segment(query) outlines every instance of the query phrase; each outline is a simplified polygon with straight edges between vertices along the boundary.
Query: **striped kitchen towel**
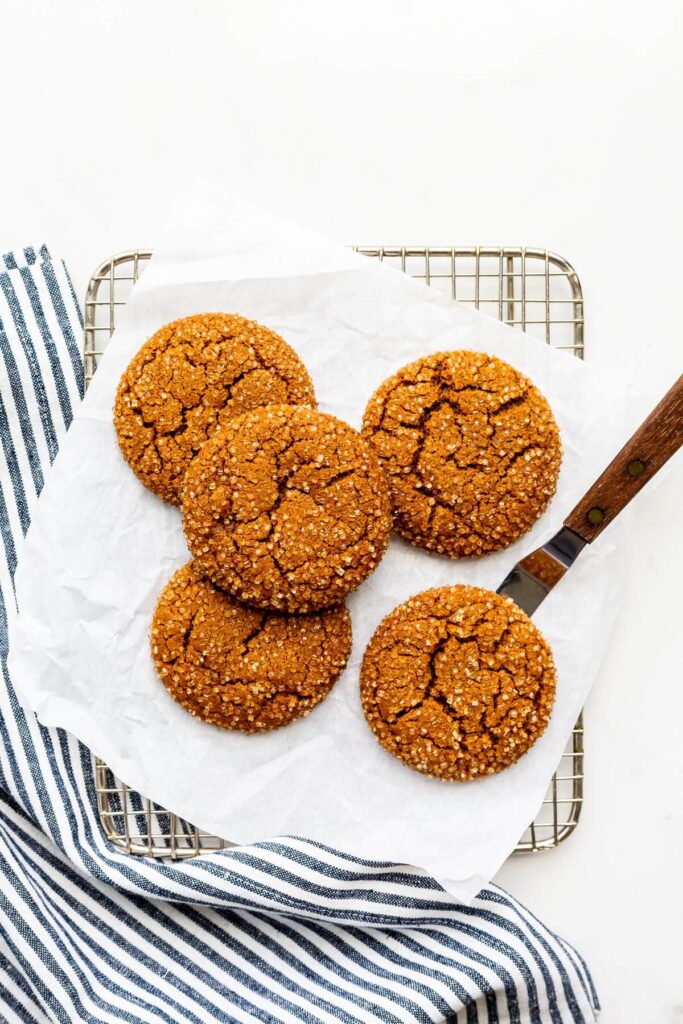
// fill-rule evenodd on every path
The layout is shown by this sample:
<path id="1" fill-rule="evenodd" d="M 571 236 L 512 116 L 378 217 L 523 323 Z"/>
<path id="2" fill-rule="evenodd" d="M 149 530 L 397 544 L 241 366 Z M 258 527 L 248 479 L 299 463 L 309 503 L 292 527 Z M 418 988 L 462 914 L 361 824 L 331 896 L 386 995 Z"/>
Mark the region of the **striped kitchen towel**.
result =
<path id="1" fill-rule="evenodd" d="M 0 661 L 3 676 L 0 686 L 0 1020 L 8 1022 L 245 1022 L 469 1022 L 580 1024 L 595 1021 L 598 1003 L 587 968 L 576 951 L 497 886 L 485 887 L 471 907 L 459 906 L 431 879 L 406 867 L 357 859 L 302 839 L 284 838 L 231 849 L 190 861 L 165 863 L 120 853 L 103 839 L 96 808 L 92 754 L 64 730 L 44 728 L 20 706 L 7 671 L 7 616 L 14 611 L 13 576 L 34 503 L 83 392 L 80 313 L 66 268 L 43 248 L 5 256 L 0 266 L 0 529 Z"/>

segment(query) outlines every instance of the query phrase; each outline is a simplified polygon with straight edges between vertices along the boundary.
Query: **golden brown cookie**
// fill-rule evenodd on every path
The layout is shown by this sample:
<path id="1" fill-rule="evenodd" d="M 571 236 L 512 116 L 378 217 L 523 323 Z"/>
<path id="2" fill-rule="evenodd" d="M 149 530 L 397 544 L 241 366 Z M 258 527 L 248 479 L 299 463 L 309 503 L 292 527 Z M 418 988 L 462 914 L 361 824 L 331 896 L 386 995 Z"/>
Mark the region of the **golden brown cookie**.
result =
<path id="1" fill-rule="evenodd" d="M 213 313 L 187 317 L 164 326 L 143 345 L 122 376 L 115 399 L 114 420 L 120 450 L 133 471 L 145 486 L 168 501 L 179 505 L 185 471 L 202 444 L 229 418 L 274 401 L 316 406 L 312 383 L 303 362 L 282 338 L 269 329 L 235 314 Z"/>
<path id="2" fill-rule="evenodd" d="M 428 356 L 405 366 L 379 387 L 367 405 L 361 432 L 374 446 L 388 477 L 396 531 L 416 545 L 455 557 L 477 556 L 512 544 L 534 524 L 555 492 L 561 457 L 561 445 L 558 428 L 546 399 L 525 376 L 498 358 L 472 351 L 453 351 Z"/>
<path id="3" fill-rule="evenodd" d="M 495 773 L 515 763 L 543 733 L 549 720 L 555 694 L 555 671 L 551 650 L 537 628 L 512 600 L 483 589 L 461 585 L 426 590 L 396 608 L 380 623 L 367 648 L 362 665 L 360 689 L 363 709 L 370 727 L 384 748 L 412 769 L 446 780 L 469 780 Z"/>
<path id="4" fill-rule="evenodd" d="M 296 612 L 310 611 L 336 604 L 374 570 L 386 548 L 390 526 L 390 509 L 385 480 L 375 454 L 357 431 L 336 418 L 304 407 L 273 405 L 246 414 L 226 424 L 203 448 L 188 470 L 183 495 L 184 528 L 189 548 L 210 580 L 253 606 Z"/>
<path id="5" fill-rule="evenodd" d="M 343 605 L 310 615 L 296 616 L 248 608 L 211 584 L 192 561 L 176 572 L 161 594 L 154 615 L 151 632 L 152 655 L 159 677 L 173 698 L 192 715 L 223 728 L 253 733 L 278 728 L 305 714 L 325 698 L 345 666 L 351 647 L 351 623 L 349 613 Z"/>

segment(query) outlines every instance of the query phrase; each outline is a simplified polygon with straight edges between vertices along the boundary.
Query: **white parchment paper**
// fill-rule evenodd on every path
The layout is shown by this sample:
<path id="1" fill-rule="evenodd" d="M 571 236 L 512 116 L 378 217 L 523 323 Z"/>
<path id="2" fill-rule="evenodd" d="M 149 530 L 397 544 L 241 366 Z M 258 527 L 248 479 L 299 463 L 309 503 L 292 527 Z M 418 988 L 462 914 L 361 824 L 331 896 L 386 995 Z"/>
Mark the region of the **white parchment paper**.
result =
<path id="1" fill-rule="evenodd" d="M 166 237 L 136 288 L 46 483 L 25 544 L 16 579 L 19 616 L 12 626 L 10 669 L 22 700 L 44 724 L 71 730 L 133 787 L 204 828 L 241 844 L 286 833 L 309 837 L 356 855 L 422 867 L 466 902 L 493 876 L 537 810 L 598 667 L 618 601 L 617 525 L 585 552 L 534 616 L 554 650 L 558 673 L 557 700 L 548 730 L 531 752 L 502 774 L 469 784 L 441 783 L 408 770 L 381 749 L 364 723 L 358 695 L 359 666 L 367 642 L 381 619 L 397 604 L 426 587 L 461 582 L 495 589 L 514 562 L 557 530 L 563 518 L 621 444 L 637 417 L 615 379 L 418 283 L 403 274 L 234 199 L 212 187 L 199 184 L 182 197 L 173 210 Z M 193 719 L 174 703 L 156 677 L 149 652 L 148 629 L 156 597 L 174 570 L 188 559 L 179 512 L 145 490 L 125 465 L 117 449 L 111 411 L 117 380 L 134 352 L 162 324 L 188 314 L 218 310 L 238 312 L 274 328 L 298 351 L 312 375 L 321 408 L 359 427 L 366 400 L 383 379 L 410 360 L 434 351 L 463 347 L 497 354 L 527 374 L 547 395 L 563 433 L 564 457 L 556 498 L 533 530 L 513 547 L 477 561 L 454 561 L 417 550 L 394 538 L 378 571 L 349 599 L 355 641 L 349 665 L 327 700 L 306 718 L 271 734 L 248 736 L 222 731 Z"/>

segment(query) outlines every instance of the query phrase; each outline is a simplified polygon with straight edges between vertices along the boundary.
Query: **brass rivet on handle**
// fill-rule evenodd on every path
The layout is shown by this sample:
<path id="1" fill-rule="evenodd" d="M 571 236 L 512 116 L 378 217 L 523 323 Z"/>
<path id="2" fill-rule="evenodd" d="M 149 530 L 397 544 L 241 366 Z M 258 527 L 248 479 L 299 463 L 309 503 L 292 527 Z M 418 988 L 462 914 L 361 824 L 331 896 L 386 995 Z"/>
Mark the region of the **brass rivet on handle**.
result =
<path id="1" fill-rule="evenodd" d="M 627 465 L 627 470 L 630 476 L 635 478 L 641 475 L 645 469 L 645 465 L 642 460 L 636 459 L 631 462 Z"/>
<path id="2" fill-rule="evenodd" d="M 587 515 L 588 522 L 592 525 L 598 525 L 602 523 L 604 519 L 605 515 L 604 511 L 601 509 L 596 507 L 591 509 L 590 509 Z"/>

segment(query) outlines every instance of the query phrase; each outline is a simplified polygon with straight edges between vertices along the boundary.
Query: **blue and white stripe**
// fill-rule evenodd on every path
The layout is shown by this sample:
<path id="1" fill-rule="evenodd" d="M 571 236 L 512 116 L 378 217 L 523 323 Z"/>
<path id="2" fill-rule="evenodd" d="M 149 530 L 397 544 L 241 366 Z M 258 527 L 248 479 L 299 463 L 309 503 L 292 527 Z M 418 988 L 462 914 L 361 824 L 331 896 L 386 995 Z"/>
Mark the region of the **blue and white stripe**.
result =
<path id="1" fill-rule="evenodd" d="M 7 615 L 14 609 L 13 576 L 33 505 L 83 392 L 80 314 L 66 269 L 43 248 L 5 256 L 0 270 L 0 744 L 0 1020 L 10 1022 L 264 1022 L 339 1022 L 497 1024 L 584 1024 L 595 1021 L 598 1003 L 589 973 L 578 954 L 502 890 L 489 885 L 469 908 L 458 905 L 431 879 L 401 866 L 361 860 L 296 837 L 258 843 L 179 863 L 132 857 L 117 851 L 105 841 L 97 815 L 92 754 L 63 730 L 43 728 L 20 707 L 7 672 Z"/>

